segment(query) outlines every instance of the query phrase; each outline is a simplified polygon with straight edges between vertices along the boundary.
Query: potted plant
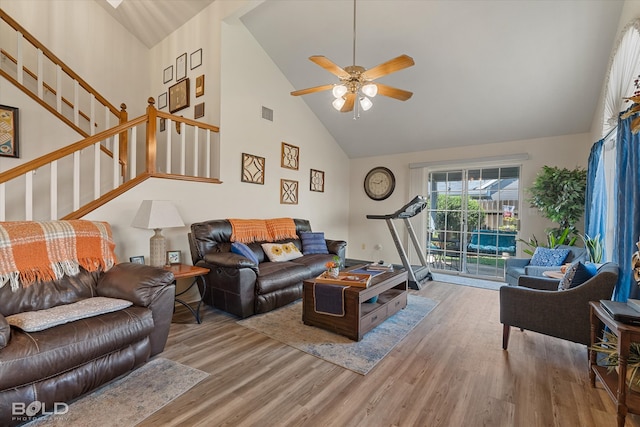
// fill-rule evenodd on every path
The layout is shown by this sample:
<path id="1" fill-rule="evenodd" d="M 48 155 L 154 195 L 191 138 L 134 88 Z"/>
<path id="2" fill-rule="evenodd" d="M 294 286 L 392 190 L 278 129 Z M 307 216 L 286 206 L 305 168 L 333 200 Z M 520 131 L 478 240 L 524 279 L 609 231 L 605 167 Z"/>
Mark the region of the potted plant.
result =
<path id="1" fill-rule="evenodd" d="M 332 261 L 328 261 L 325 265 L 327 269 L 327 275 L 330 277 L 334 278 L 338 278 L 339 276 L 339 269 L 341 264 L 341 260 L 339 256 L 338 255 L 334 255 Z"/>
<path id="2" fill-rule="evenodd" d="M 597 234 L 594 238 L 590 238 L 587 234 L 583 235 L 580 235 L 588 252 L 590 260 L 593 263 L 598 264 L 602 262 L 603 254 L 603 249 L 602 242 L 600 238 L 600 234 Z"/>
<path id="3" fill-rule="evenodd" d="M 575 234 L 575 226 L 582 216 L 585 208 L 586 181 L 587 171 L 581 167 L 571 170 L 565 168 L 561 169 L 557 167 L 543 166 L 528 191 L 531 196 L 528 200 L 533 208 L 537 208 L 543 216 L 558 224 L 559 228 L 550 231 L 558 237 L 568 228 Z"/>
<path id="4" fill-rule="evenodd" d="M 597 343 L 590 347 L 590 350 L 596 351 L 603 356 L 598 359 L 600 366 L 606 366 L 610 373 L 619 366 L 618 351 L 618 337 L 610 332 L 604 331 L 604 335 Z M 627 382 L 631 390 L 636 392 L 640 392 L 640 343 L 636 342 L 631 342 L 629 350 L 629 355 L 627 361 Z"/>

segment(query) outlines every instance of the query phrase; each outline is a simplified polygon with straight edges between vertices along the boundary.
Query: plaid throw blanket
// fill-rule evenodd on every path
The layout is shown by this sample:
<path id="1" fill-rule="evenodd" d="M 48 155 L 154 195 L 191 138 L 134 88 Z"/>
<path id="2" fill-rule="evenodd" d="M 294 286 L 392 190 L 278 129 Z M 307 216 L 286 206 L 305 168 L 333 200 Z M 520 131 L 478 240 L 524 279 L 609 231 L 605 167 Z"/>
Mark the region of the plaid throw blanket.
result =
<path id="1" fill-rule="evenodd" d="M 91 272 L 101 269 L 105 271 L 112 267 L 116 261 L 114 250 L 115 246 L 109 224 L 105 222 L 95 222 L 82 220 L 39 222 L 31 221 L 9 222 L 0 222 L 0 288 L 9 282 L 14 292 L 21 285 L 26 288 L 35 282 L 59 279 L 66 275 L 73 276 L 78 274 L 81 267 Z"/>

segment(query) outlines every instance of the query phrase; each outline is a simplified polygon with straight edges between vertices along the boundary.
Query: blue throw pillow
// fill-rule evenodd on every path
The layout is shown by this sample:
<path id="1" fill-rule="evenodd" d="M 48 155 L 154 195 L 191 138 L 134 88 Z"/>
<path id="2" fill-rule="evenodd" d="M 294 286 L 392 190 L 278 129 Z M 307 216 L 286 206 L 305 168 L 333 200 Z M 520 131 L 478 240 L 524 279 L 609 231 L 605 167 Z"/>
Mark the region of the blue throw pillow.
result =
<path id="1" fill-rule="evenodd" d="M 257 265 L 259 264 L 258 258 L 255 254 L 246 244 L 239 242 L 233 242 L 231 245 L 231 252 L 246 257 Z"/>
<path id="2" fill-rule="evenodd" d="M 537 247 L 534 253 L 529 265 L 534 266 L 544 266 L 548 267 L 557 266 L 561 266 L 571 251 L 568 249 L 554 249 L 539 247 Z"/>
<path id="3" fill-rule="evenodd" d="M 577 262 L 569 266 L 559 284 L 558 290 L 567 290 L 579 286 L 594 276 L 596 272 L 595 265 L 592 263 L 584 264 L 581 262 Z"/>
<path id="4" fill-rule="evenodd" d="M 305 255 L 310 254 L 329 254 L 325 239 L 323 232 L 300 232 L 300 236 L 302 244 L 302 251 Z"/>

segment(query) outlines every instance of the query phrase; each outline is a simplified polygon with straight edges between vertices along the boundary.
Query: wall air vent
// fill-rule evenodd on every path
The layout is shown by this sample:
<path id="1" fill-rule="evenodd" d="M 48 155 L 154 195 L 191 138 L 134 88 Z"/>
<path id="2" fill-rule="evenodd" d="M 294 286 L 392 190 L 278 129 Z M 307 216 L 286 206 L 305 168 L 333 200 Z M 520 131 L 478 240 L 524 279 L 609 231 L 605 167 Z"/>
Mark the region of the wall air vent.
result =
<path id="1" fill-rule="evenodd" d="M 262 109 L 262 118 L 273 122 L 273 110 L 263 106 Z"/>

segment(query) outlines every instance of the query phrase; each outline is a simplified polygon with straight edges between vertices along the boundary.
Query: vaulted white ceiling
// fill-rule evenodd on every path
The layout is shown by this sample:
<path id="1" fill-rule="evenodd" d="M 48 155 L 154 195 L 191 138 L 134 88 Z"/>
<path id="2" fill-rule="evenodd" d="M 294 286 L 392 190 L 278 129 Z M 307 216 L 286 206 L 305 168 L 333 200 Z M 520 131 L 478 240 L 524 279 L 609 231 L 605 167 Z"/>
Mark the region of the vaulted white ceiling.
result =
<path id="1" fill-rule="evenodd" d="M 352 113 L 339 113 L 331 107 L 331 91 L 302 96 L 304 100 L 351 158 L 562 135 L 589 132 L 600 95 L 624 2 L 619 0 L 358 0 L 356 63 L 368 69 L 403 53 L 413 57 L 415 66 L 381 78 L 379 82 L 412 91 L 414 96 L 405 102 L 379 96 L 373 99 L 374 106 L 354 121 Z M 265 0 L 240 19 L 292 84 L 292 90 L 338 82 L 338 78 L 306 59 L 312 55 L 324 55 L 342 67 L 352 65 L 353 5 L 352 0 Z M 187 7 L 202 8 L 208 0 L 161 1 L 147 2 L 175 8 L 174 13 Z M 146 3 L 140 0 L 124 0 L 122 7 L 128 3 Z M 135 25 L 147 28 L 147 23 L 139 21 Z"/>

